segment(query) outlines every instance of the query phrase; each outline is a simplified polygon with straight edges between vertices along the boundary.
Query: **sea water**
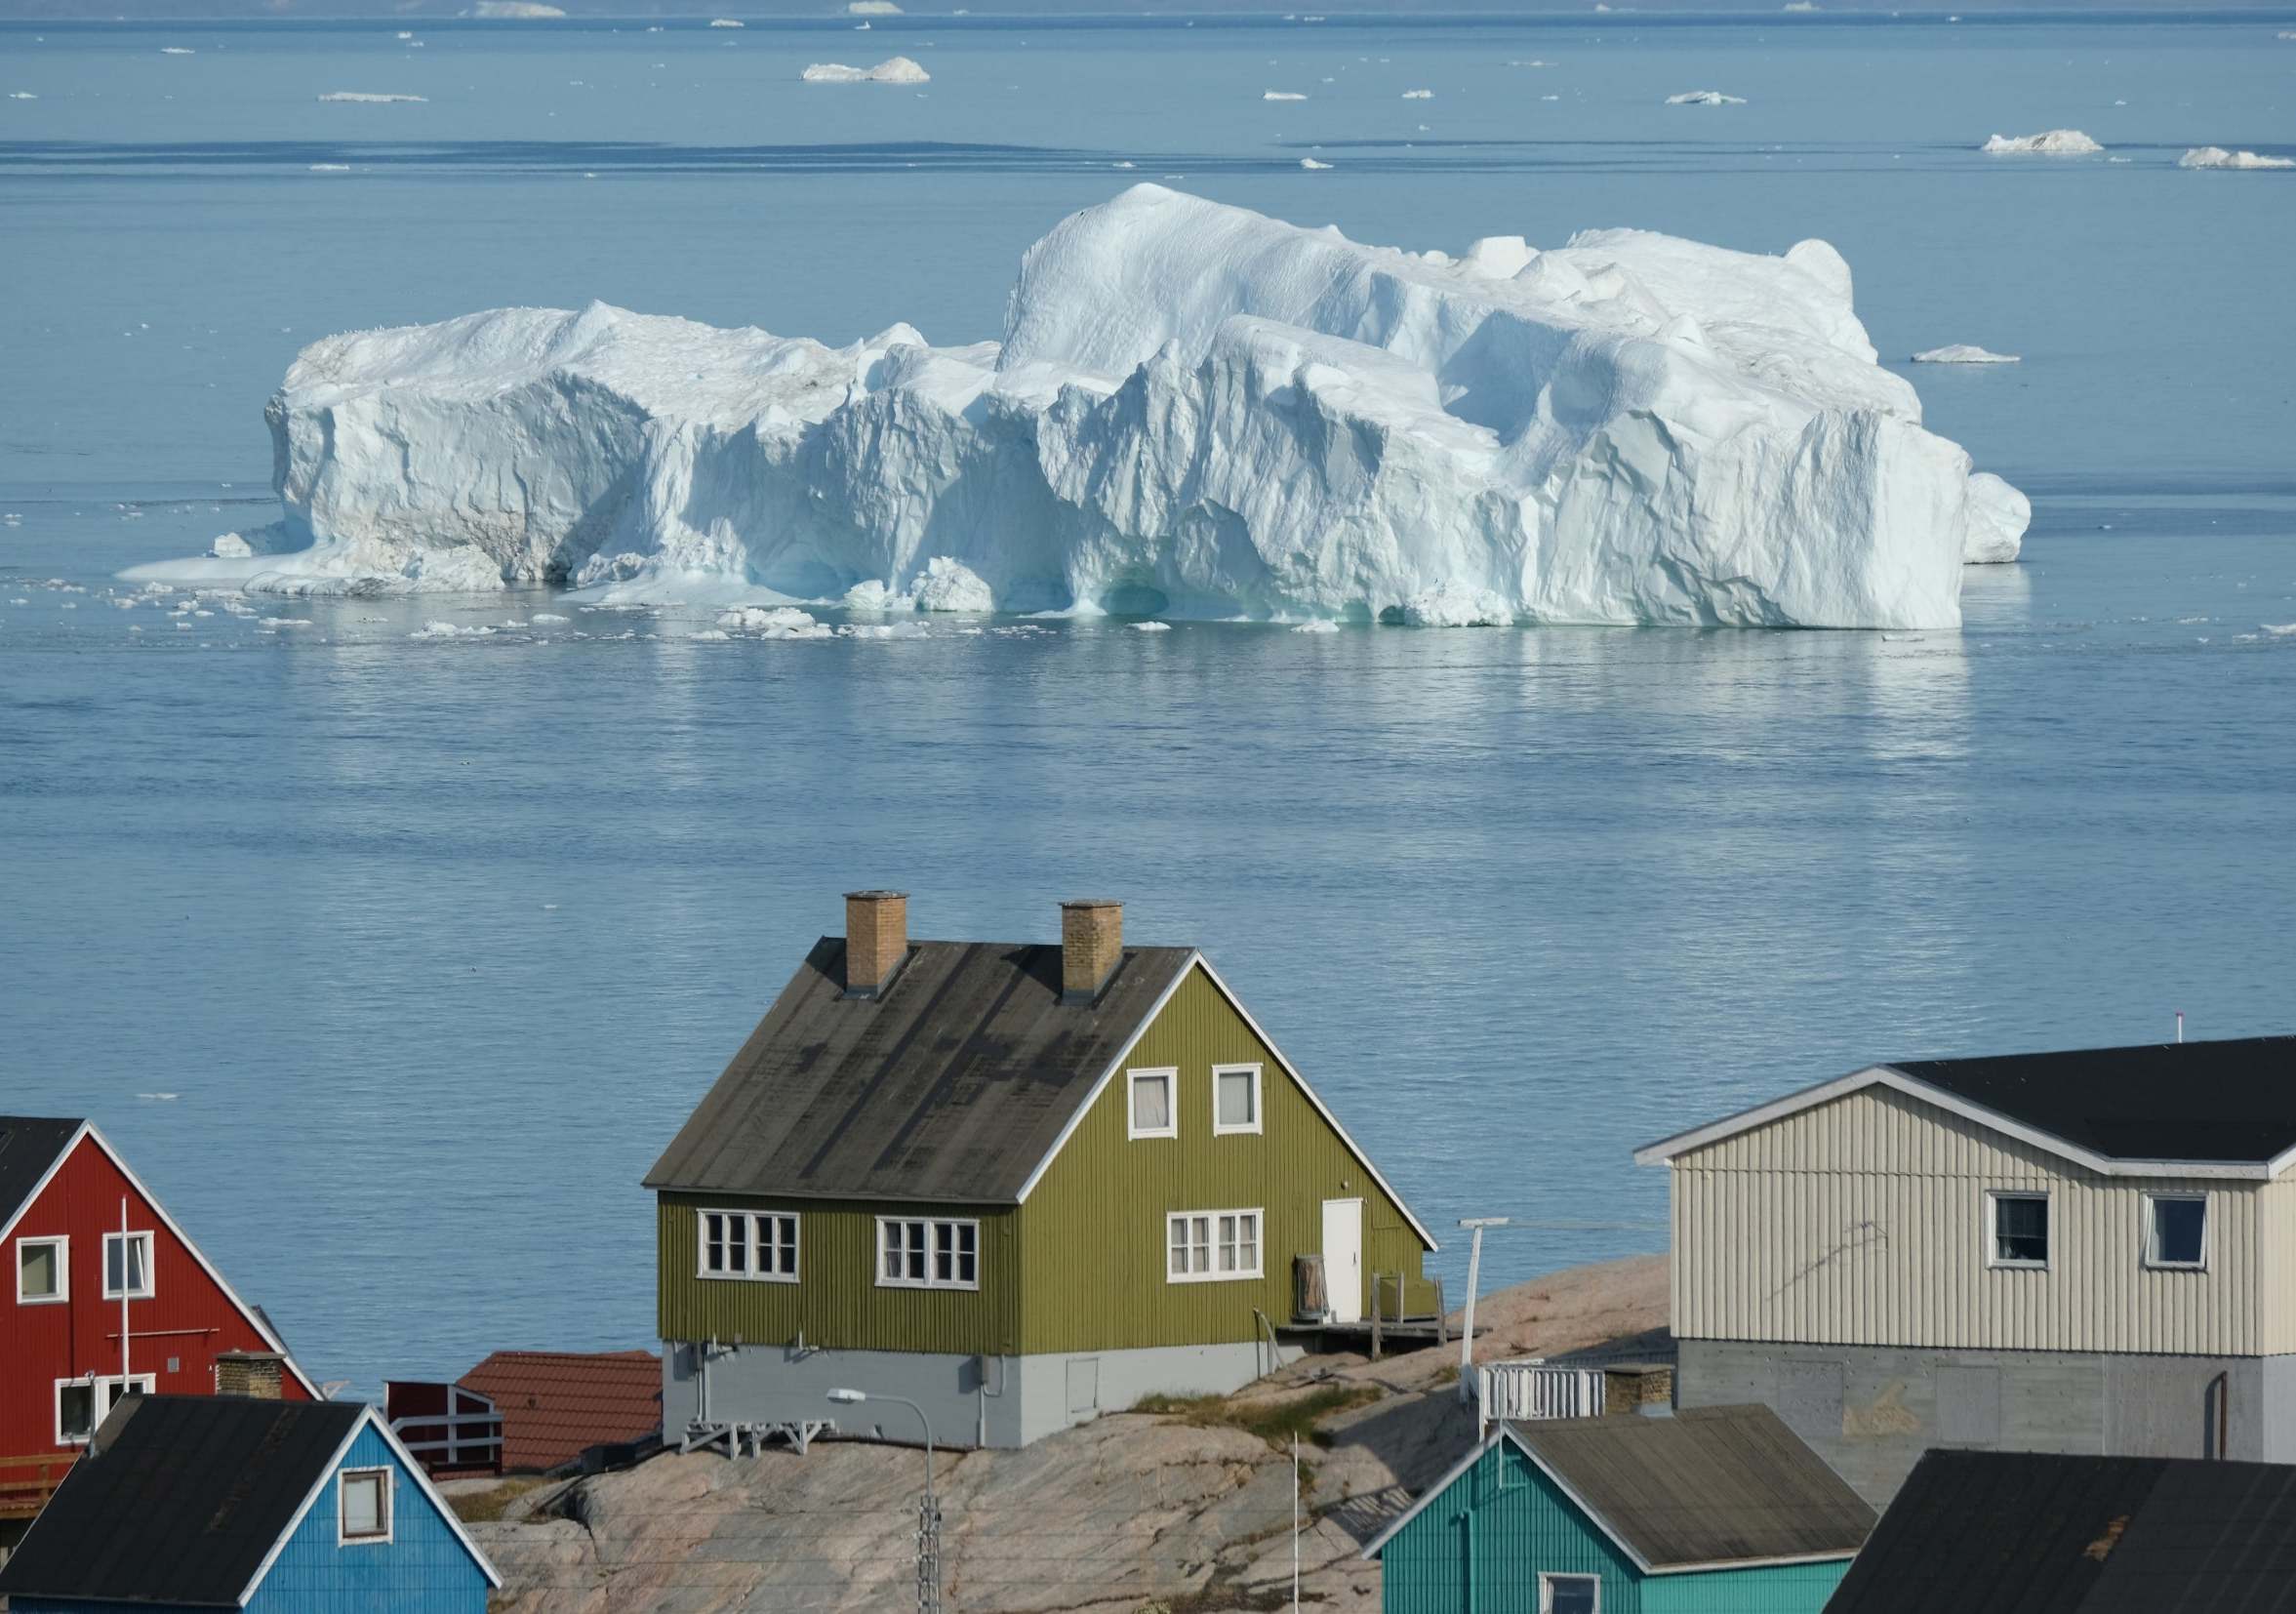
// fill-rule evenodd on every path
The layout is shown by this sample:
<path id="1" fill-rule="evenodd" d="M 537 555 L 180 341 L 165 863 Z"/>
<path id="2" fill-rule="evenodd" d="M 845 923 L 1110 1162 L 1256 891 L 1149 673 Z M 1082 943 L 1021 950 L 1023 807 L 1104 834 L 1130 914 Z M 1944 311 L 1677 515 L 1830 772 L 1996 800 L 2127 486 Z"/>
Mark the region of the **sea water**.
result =
<path id="1" fill-rule="evenodd" d="M 1 26 L 0 106 L 0 1110 L 91 1115 L 320 1378 L 453 1375 L 496 1347 L 621 1348 L 652 1338 L 655 1248 L 643 1174 L 853 886 L 906 888 L 917 935 L 1049 941 L 1064 896 L 1121 897 L 1132 940 L 1200 945 L 1447 1246 L 1435 1264 L 1459 1292 L 1462 1215 L 1602 1225 L 1497 1234 L 1486 1282 L 1665 1244 L 1666 1182 L 1630 1151 L 1678 1127 L 1876 1060 L 2131 1041 L 2290 1030 L 2288 914 L 2296 904 L 2296 472 L 2290 471 L 2296 176 L 2177 171 L 2191 144 L 2296 153 L 2296 48 L 2257 18 L 2033 21 L 1100 22 L 906 19 L 712 31 L 693 25 L 346 25 Z M 589 299 L 842 342 L 907 318 L 938 343 L 993 337 L 1018 253 L 1062 214 L 1143 178 L 1414 248 L 1633 223 L 1770 252 L 1820 234 L 1850 258 L 1862 314 L 1886 357 L 1963 341 L 2025 356 L 2014 368 L 1910 368 L 1934 424 L 2035 497 L 2025 563 L 1972 571 L 1958 634 L 1367 629 L 933 620 L 917 639 L 709 642 L 707 613 L 597 611 L 556 595 L 309 601 L 132 596 L 112 574 L 270 518 L 262 403 L 300 344 L 334 330 Z M 1983 139 L 2081 127 L 2105 158 L 1984 158 Z M 924 87 L 801 85 L 806 63 L 923 61 Z M 1667 95 L 1712 87 L 1745 106 L 1664 106 Z"/>

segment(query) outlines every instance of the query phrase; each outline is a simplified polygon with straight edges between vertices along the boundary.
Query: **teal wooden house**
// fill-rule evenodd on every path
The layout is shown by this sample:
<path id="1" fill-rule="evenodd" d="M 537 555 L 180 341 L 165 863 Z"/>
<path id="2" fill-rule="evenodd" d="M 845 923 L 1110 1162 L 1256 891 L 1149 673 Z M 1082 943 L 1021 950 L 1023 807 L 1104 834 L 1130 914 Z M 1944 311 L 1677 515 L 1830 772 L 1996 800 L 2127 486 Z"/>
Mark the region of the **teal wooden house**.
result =
<path id="1" fill-rule="evenodd" d="M 11 1614 L 177 1614 L 239 1608 L 258 1614 L 483 1614 L 500 1578 L 397 1438 L 367 1404 L 205 1396 L 128 1396 L 111 1412 L 0 1572 L 0 1595 Z"/>
<path id="2" fill-rule="evenodd" d="M 1384 1614 L 1819 1614 L 1875 1522 L 1873 1511 L 1766 1407 L 1730 1405 L 1655 1418 L 1631 1416 L 1503 1424 L 1364 1549 L 1383 1565 Z"/>

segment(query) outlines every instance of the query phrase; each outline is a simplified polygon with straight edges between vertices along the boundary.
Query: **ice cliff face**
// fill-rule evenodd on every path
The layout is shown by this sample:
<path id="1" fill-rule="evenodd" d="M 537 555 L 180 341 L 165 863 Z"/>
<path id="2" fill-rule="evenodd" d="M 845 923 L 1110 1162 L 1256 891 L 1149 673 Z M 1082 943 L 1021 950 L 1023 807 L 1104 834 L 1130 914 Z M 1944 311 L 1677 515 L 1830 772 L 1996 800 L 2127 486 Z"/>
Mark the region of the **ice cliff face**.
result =
<path id="1" fill-rule="evenodd" d="M 2028 510 L 2022 496 L 1923 427 L 1913 388 L 1880 367 L 1852 307 L 1849 266 L 1822 241 L 1760 258 L 1629 229 L 1589 233 L 1543 253 L 1511 236 L 1477 242 L 1463 258 L 1373 248 L 1147 184 L 1066 221 L 1026 255 L 1001 343 L 935 349 L 905 325 L 846 348 L 617 310 L 496 310 L 432 326 L 337 336 L 305 348 L 268 408 L 289 552 L 202 562 L 270 589 L 468 587 L 545 579 L 605 587 L 619 597 L 912 598 L 962 568 L 966 608 L 1146 610 L 1202 616 L 1872 626 L 1954 625 L 1962 560 L 2013 558 Z"/>

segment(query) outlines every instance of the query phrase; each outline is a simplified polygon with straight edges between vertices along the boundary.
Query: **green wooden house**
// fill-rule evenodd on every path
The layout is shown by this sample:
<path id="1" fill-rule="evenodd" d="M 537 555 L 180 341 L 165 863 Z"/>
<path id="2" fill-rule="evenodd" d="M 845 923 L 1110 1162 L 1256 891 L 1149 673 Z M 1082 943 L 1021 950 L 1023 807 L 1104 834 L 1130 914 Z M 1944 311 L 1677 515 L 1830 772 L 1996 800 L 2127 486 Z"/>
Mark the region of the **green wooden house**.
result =
<path id="1" fill-rule="evenodd" d="M 1669 1417 L 1629 1416 L 1503 1424 L 1364 1549 L 1383 1565 L 1383 1614 L 1818 1614 L 1875 1523 L 1873 1511 L 1765 1406 L 1694 1409 Z"/>
<path id="2" fill-rule="evenodd" d="M 1195 948 L 1124 947 L 1118 904 L 1065 903 L 1059 945 L 909 941 L 903 895 L 866 891 L 847 897 L 847 936 L 821 940 L 645 1180 L 657 1196 L 665 1432 L 671 1439 L 740 1430 L 805 1437 L 829 1419 L 843 1432 L 915 1437 L 915 1414 L 897 1405 L 830 1405 L 831 1388 L 916 1401 L 940 1443 L 1016 1446 L 1153 1392 L 1220 1392 L 1247 1384 L 1316 1328 L 1360 1320 L 1375 1272 L 1426 1299 L 1422 1263 L 1433 1239 Z"/>

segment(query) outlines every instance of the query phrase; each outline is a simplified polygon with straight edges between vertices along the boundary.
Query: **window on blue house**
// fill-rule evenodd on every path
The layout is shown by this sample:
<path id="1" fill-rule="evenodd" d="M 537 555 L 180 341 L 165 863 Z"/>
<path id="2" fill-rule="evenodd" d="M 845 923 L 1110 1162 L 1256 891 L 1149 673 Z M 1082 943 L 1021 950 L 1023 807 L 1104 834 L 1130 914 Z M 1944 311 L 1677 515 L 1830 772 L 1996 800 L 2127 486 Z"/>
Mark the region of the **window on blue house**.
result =
<path id="1" fill-rule="evenodd" d="M 1540 1578 L 1541 1593 L 1540 1614 L 1600 1614 L 1600 1581 L 1595 1575 L 1543 1574 Z"/>
<path id="2" fill-rule="evenodd" d="M 391 1536 L 392 1471 L 386 1468 L 342 1471 L 339 1476 L 339 1544 L 388 1542 Z"/>

